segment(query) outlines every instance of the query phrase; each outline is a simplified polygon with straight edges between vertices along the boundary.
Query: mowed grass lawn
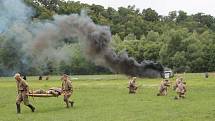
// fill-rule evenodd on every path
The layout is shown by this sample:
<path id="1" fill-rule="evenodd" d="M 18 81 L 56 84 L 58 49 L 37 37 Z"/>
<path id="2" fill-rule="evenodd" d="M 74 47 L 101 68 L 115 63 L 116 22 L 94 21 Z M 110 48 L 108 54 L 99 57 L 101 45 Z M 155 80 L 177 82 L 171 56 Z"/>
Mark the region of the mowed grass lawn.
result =
<path id="1" fill-rule="evenodd" d="M 118 75 L 103 75 L 81 76 L 72 76 L 73 80 L 74 92 L 72 98 L 75 102 L 74 108 L 66 109 L 63 101 L 63 97 L 39 98 L 34 97 L 34 101 L 30 96 L 30 101 L 36 108 L 36 112 L 32 113 L 27 106 L 21 105 L 22 113 L 20 114 L 16 114 L 16 108 L 15 104 L 16 96 L 16 84 L 13 77 L 0 77 L 0 121 L 215 121 L 215 75 L 211 75 L 208 79 L 204 79 L 204 74 L 184 74 L 182 75 L 187 81 L 188 92 L 185 99 L 181 100 L 174 100 L 175 92 L 171 89 L 170 89 L 167 97 L 157 97 L 158 87 L 161 79 L 137 79 L 137 83 L 139 87 L 136 95 L 129 95 L 127 87 L 128 83 L 128 80 L 126 76 Z M 50 87 L 56 87 L 61 85 L 59 78 L 61 77 L 53 76 L 47 81 L 43 80 L 39 82 L 38 77 L 27 77 L 27 81 L 31 89 L 47 89 Z"/>

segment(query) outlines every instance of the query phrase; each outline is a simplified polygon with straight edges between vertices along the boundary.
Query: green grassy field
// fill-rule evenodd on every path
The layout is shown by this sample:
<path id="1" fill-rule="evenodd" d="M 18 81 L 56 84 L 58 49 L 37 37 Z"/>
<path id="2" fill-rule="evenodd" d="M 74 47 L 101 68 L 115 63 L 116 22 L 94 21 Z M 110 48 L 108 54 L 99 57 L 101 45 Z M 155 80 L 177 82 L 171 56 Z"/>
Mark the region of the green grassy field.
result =
<path id="1" fill-rule="evenodd" d="M 25 105 L 21 105 L 22 110 L 22 114 L 16 114 L 16 108 L 15 104 L 16 96 L 16 85 L 15 80 L 11 77 L 0 77 L 0 121 L 215 121 L 215 75 L 211 76 L 207 79 L 205 79 L 203 74 L 187 74 L 182 76 L 187 80 L 187 85 L 188 91 L 186 99 L 180 100 L 174 100 L 175 92 L 171 89 L 169 89 L 169 94 L 165 97 L 157 97 L 158 87 L 161 79 L 138 79 L 137 82 L 139 86 L 137 94 L 129 96 L 127 87 L 128 81 L 126 76 L 118 75 L 75 76 L 73 76 L 74 94 L 72 98 L 75 102 L 75 106 L 72 108 L 66 110 L 62 95 L 57 98 L 53 97 L 49 98 L 30 98 L 30 102 L 36 107 L 36 112 L 32 113 Z M 38 89 L 40 88 L 47 89 L 54 86 L 60 86 L 61 83 L 58 76 L 52 76 L 49 81 L 41 80 L 43 81 L 38 81 L 38 77 L 27 77 L 28 83 L 31 89 Z"/>

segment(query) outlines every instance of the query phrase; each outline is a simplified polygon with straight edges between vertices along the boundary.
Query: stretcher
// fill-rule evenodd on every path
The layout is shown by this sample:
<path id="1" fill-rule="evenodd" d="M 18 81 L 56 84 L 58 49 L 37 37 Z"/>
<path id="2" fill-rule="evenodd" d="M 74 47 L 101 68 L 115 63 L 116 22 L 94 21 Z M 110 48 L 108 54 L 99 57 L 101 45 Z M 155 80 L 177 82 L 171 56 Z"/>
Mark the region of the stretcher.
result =
<path id="1" fill-rule="evenodd" d="M 28 96 L 33 97 L 58 97 L 60 95 L 48 94 L 34 94 L 30 93 L 32 94 L 28 94 Z"/>

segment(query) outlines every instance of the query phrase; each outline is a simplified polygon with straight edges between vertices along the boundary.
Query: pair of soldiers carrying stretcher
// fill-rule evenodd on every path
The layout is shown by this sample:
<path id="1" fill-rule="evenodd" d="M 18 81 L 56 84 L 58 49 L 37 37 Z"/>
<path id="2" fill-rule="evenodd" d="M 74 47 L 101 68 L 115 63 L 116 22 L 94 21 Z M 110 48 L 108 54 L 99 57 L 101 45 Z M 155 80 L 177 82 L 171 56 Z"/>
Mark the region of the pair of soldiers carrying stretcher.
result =
<path id="1" fill-rule="evenodd" d="M 24 105 L 28 106 L 31 110 L 33 112 L 35 111 L 35 107 L 31 104 L 29 103 L 28 96 L 36 96 L 38 94 L 42 94 L 40 93 L 47 95 L 45 94 L 50 94 L 54 96 L 58 96 L 62 94 L 63 94 L 64 98 L 64 102 L 66 103 L 66 107 L 69 108 L 69 104 L 73 107 L 74 102 L 69 100 L 69 99 L 72 94 L 73 90 L 71 82 L 68 76 L 64 74 L 61 79 L 62 81 L 62 87 L 60 88 L 51 88 L 47 91 L 42 90 L 38 90 L 31 92 L 29 91 L 29 87 L 27 83 L 21 76 L 19 73 L 16 73 L 14 77 L 15 77 L 17 85 L 17 91 L 18 93 L 16 101 L 17 113 L 21 113 L 21 109 L 20 106 L 21 102 L 24 102 Z"/>
<path id="2" fill-rule="evenodd" d="M 54 97 L 52 96 L 57 97 L 61 95 L 62 95 L 63 92 L 61 88 L 53 87 L 51 88 L 47 89 L 49 90 L 40 89 L 32 91 L 29 92 L 29 96 L 36 97 Z"/>

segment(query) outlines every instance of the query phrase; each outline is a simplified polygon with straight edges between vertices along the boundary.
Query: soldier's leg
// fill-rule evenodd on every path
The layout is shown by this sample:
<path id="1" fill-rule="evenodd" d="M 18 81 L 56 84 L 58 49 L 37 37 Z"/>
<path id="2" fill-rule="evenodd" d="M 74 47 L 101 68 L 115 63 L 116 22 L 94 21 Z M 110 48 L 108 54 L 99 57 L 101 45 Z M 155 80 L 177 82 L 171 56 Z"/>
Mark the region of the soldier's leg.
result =
<path id="1" fill-rule="evenodd" d="M 128 89 L 129 87 L 129 95 L 131 92 L 131 87 L 129 85 Z"/>
<path id="2" fill-rule="evenodd" d="M 69 101 L 69 102 L 72 108 L 74 106 L 74 102 L 73 101 Z"/>
<path id="3" fill-rule="evenodd" d="M 24 105 L 28 106 L 31 110 L 33 113 L 35 111 L 35 107 L 29 103 L 28 96 L 27 97 L 26 92 L 23 92 L 22 94 Z"/>
<path id="4" fill-rule="evenodd" d="M 133 91 L 129 90 L 129 94 L 132 94 L 132 92 Z"/>
<path id="5" fill-rule="evenodd" d="M 179 96 L 179 98 L 182 98 L 182 94 L 183 95 L 180 91 Z"/>
<path id="6" fill-rule="evenodd" d="M 16 103 L 17 113 L 17 114 L 21 113 L 21 111 L 20 104 Z"/>
<path id="7" fill-rule="evenodd" d="M 74 102 L 69 100 L 69 99 L 71 96 L 71 94 L 67 95 L 69 103 L 70 103 L 71 107 L 73 107 L 74 103 Z"/>
<path id="8" fill-rule="evenodd" d="M 164 96 L 168 95 L 167 94 L 167 89 L 165 89 L 164 92 Z"/>
<path id="9" fill-rule="evenodd" d="M 175 91 L 177 87 L 175 86 L 173 86 L 173 90 Z"/>
<path id="10" fill-rule="evenodd" d="M 184 93 L 180 93 L 180 97 L 183 98 L 185 98 L 185 94 Z"/>
<path id="11" fill-rule="evenodd" d="M 29 104 L 27 106 L 32 110 L 30 111 L 35 112 L 35 107 L 33 105 Z"/>
<path id="12" fill-rule="evenodd" d="M 134 87 L 130 87 L 130 91 L 129 92 L 130 94 L 134 94 L 135 92 L 135 91 Z"/>
<path id="13" fill-rule="evenodd" d="M 69 101 L 67 95 L 65 93 L 64 98 L 64 102 L 66 103 L 66 107 L 69 108 Z"/>
<path id="14" fill-rule="evenodd" d="M 163 96 L 166 96 L 167 94 L 165 89 L 163 92 Z"/>
<path id="15" fill-rule="evenodd" d="M 181 95 L 181 99 L 182 97 L 184 100 L 185 96 L 186 95 Z"/>
<path id="16" fill-rule="evenodd" d="M 179 99 L 180 98 L 180 94 L 181 93 L 177 92 L 177 96 L 175 96 L 175 99 Z"/>
<path id="17" fill-rule="evenodd" d="M 20 94 L 19 93 L 16 99 L 16 106 L 18 115 L 20 112 L 21 114 L 21 109 L 20 105 L 22 101 L 22 95 Z"/>
<path id="18" fill-rule="evenodd" d="M 165 96 L 165 92 L 163 90 L 161 93 L 161 96 Z"/>
<path id="19" fill-rule="evenodd" d="M 164 89 L 162 87 L 159 91 L 160 95 L 158 96 L 164 96 Z"/>
<path id="20" fill-rule="evenodd" d="M 130 87 L 129 89 L 129 94 L 133 93 L 132 92 L 132 89 Z"/>
<path id="21" fill-rule="evenodd" d="M 134 87 L 134 92 L 136 93 L 138 87 Z"/>

